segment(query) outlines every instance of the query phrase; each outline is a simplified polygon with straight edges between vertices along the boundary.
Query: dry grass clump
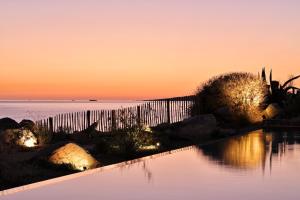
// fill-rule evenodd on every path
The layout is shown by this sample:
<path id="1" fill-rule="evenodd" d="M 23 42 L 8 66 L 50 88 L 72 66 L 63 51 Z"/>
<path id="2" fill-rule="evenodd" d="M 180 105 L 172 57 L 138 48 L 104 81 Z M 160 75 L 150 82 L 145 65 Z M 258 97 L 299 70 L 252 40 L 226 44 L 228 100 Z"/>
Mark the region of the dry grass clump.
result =
<path id="1" fill-rule="evenodd" d="M 192 115 L 207 113 L 214 113 L 221 109 L 225 109 L 227 113 L 226 114 L 230 115 L 234 122 L 241 122 L 254 123 L 262 120 L 262 116 L 261 112 L 264 105 L 265 100 L 267 93 L 267 89 L 265 84 L 260 78 L 249 73 L 231 73 L 219 76 L 218 76 L 211 79 L 206 83 L 201 86 L 196 93 L 197 100 L 195 104 L 191 108 Z"/>

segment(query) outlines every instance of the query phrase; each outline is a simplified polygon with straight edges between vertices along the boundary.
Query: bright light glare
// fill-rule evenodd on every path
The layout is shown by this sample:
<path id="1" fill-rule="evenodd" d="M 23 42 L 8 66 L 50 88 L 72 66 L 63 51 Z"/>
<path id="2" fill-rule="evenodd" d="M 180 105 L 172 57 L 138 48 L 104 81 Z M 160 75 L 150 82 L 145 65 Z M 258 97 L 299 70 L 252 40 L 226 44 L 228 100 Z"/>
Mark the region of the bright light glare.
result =
<path id="1" fill-rule="evenodd" d="M 37 143 L 36 139 L 35 139 L 31 137 L 31 138 L 26 139 L 24 142 L 24 146 L 28 147 L 32 147 L 36 146 L 36 141 Z"/>

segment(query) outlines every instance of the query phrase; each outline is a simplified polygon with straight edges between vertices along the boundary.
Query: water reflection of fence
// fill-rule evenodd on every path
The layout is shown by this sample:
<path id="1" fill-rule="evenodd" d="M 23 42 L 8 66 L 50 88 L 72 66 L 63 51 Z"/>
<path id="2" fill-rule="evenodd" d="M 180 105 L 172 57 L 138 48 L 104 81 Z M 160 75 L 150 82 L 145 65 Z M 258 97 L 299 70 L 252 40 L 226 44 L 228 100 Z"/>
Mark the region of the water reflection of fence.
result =
<path id="1" fill-rule="evenodd" d="M 121 129 L 129 126 L 140 125 L 155 126 L 164 123 L 173 123 L 181 121 L 189 117 L 190 115 L 189 108 L 195 100 L 195 96 L 183 96 L 185 97 L 180 97 L 165 99 L 149 100 L 137 106 L 112 110 L 95 110 L 79 112 L 58 114 L 59 115 L 42 120 L 36 121 L 37 125 L 50 131 L 57 132 L 61 130 L 71 133 L 84 130 L 91 126 L 94 122 L 98 122 L 96 129 L 102 132 L 108 132 L 115 129 Z"/>

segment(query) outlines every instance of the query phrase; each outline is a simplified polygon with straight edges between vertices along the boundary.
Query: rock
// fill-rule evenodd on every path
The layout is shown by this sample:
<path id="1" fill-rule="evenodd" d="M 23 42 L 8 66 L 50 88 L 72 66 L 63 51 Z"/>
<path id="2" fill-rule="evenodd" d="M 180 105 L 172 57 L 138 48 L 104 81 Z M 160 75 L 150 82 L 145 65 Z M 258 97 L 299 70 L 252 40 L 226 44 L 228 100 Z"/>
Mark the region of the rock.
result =
<path id="1" fill-rule="evenodd" d="M 173 123 L 164 123 L 160 124 L 155 127 L 151 127 L 152 131 L 167 132 L 174 130 L 175 130 L 180 127 L 182 126 L 182 122 L 177 122 Z"/>
<path id="2" fill-rule="evenodd" d="M 189 125 L 210 125 L 215 126 L 217 125 L 217 121 L 214 115 L 212 114 L 203 114 L 205 115 L 200 115 L 188 118 L 184 120 L 183 120 L 181 124 L 184 126 Z"/>
<path id="3" fill-rule="evenodd" d="M 22 129 L 7 129 L 1 133 L 1 140 L 4 144 L 15 145 L 25 147 L 33 147 L 37 145 L 37 139 L 33 133 L 30 130 L 21 128 Z"/>
<path id="4" fill-rule="evenodd" d="M 191 140 L 196 139 L 210 137 L 210 136 L 217 128 L 217 122 L 215 117 L 211 114 L 207 114 L 205 115 L 201 115 L 197 116 L 187 119 L 182 122 L 182 126 L 172 133 L 173 134 L 178 137 Z"/>
<path id="5" fill-rule="evenodd" d="M 0 132 L 1 130 L 12 129 L 16 129 L 20 127 L 19 123 L 18 123 L 14 120 L 10 118 L 3 118 L 1 119 L 0 120 Z"/>
<path id="6" fill-rule="evenodd" d="M 237 134 L 237 130 L 233 129 L 225 128 L 219 128 L 218 131 L 220 134 L 228 136 Z"/>
<path id="7" fill-rule="evenodd" d="M 276 117 L 282 113 L 282 110 L 278 104 L 274 103 L 269 105 L 268 106 L 263 112 L 263 115 L 265 119 L 272 119 Z"/>
<path id="8" fill-rule="evenodd" d="M 36 133 L 38 132 L 38 128 L 35 123 L 35 122 L 32 121 L 27 119 L 24 119 L 19 123 L 20 127 L 25 128 L 31 131 L 31 132 Z"/>
<path id="9" fill-rule="evenodd" d="M 48 162 L 55 165 L 67 165 L 71 167 L 75 170 L 79 170 L 82 171 L 87 169 L 91 169 L 97 167 L 100 163 L 88 153 L 81 147 L 76 144 L 72 143 L 69 143 L 64 145 L 53 151 L 48 159 Z"/>
<path id="10" fill-rule="evenodd" d="M 231 111 L 230 112 L 229 108 L 225 107 L 221 107 L 223 108 L 220 108 L 216 110 L 215 111 L 214 113 L 217 118 L 222 120 L 226 122 L 230 122 L 234 119 L 233 118 Z"/>
<path id="11" fill-rule="evenodd" d="M 155 127 L 153 127 L 153 130 L 158 131 L 162 131 L 166 130 L 171 129 L 171 124 L 167 123 L 163 123 L 161 124 L 160 124 Z"/>

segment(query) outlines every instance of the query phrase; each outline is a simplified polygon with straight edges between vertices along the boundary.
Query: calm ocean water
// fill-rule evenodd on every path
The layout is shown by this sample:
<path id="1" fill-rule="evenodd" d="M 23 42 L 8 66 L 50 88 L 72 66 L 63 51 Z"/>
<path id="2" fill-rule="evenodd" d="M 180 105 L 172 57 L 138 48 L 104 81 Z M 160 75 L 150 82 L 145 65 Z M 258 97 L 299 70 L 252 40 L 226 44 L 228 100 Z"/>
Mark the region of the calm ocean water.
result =
<path id="1" fill-rule="evenodd" d="M 62 113 L 67 113 L 71 112 L 89 110 L 110 109 L 125 108 L 143 103 L 140 101 L 115 101 L 99 101 L 95 102 L 87 101 L 0 101 L 0 118 L 7 117 L 13 118 L 17 121 L 21 121 L 22 119 L 26 119 L 37 120 L 42 119 Z"/>

